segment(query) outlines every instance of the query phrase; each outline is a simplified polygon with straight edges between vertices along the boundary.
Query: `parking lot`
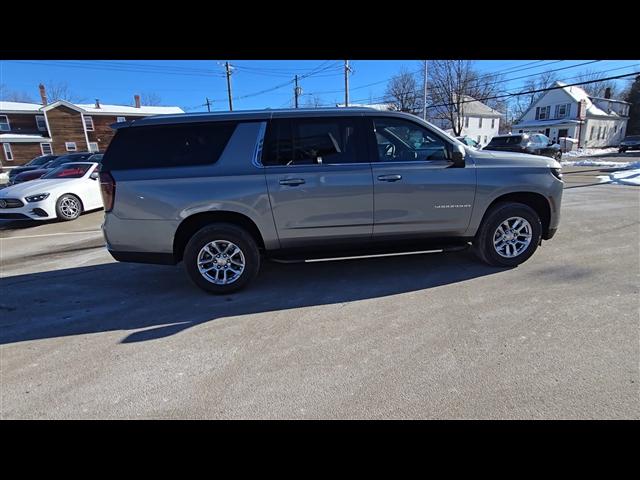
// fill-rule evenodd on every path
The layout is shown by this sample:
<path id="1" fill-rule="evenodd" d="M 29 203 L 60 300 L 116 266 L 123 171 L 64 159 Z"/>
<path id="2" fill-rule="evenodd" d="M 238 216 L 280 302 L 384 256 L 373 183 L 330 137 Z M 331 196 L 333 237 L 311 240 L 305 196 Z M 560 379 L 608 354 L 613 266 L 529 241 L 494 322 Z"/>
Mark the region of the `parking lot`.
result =
<path id="1" fill-rule="evenodd" d="M 561 226 L 555 238 L 541 247 L 531 260 L 515 269 L 492 268 L 477 262 L 468 252 L 398 256 L 344 261 L 294 264 L 265 263 L 259 277 L 247 290 L 228 296 L 208 296 L 191 284 L 181 267 L 116 263 L 106 251 L 100 230 L 103 212 L 91 213 L 74 222 L 37 224 L 4 221 L 0 226 L 1 418 L 567 418 L 640 418 L 640 188 L 604 184 L 597 178 L 607 170 L 586 167 L 566 169 Z"/>

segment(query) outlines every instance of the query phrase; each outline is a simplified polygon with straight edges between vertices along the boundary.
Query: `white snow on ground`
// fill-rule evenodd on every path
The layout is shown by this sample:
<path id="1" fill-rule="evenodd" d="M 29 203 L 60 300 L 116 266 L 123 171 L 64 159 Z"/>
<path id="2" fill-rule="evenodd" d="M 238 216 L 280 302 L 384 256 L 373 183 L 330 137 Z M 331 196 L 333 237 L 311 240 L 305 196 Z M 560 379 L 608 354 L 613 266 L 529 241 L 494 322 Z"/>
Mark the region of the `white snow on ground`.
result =
<path id="1" fill-rule="evenodd" d="M 563 158 L 568 157 L 587 157 L 597 155 L 602 155 L 618 153 L 618 148 L 614 147 L 610 148 L 592 148 L 580 149 L 567 152 L 563 153 Z"/>
<path id="2" fill-rule="evenodd" d="M 561 163 L 562 166 L 570 166 L 593 167 L 598 167 L 621 168 L 634 168 L 640 166 L 640 162 L 636 161 L 637 162 L 612 161 L 592 159 L 588 160 L 584 160 L 564 161 L 564 158 Z"/>
<path id="3" fill-rule="evenodd" d="M 636 168 L 632 169 L 627 169 L 619 171 L 614 172 L 607 176 L 598 176 L 604 182 L 609 182 L 613 184 L 620 184 L 625 185 L 640 186 L 640 168 Z M 636 163 L 640 164 L 640 162 Z"/>
<path id="4" fill-rule="evenodd" d="M 9 173 L 3 172 L 5 173 L 0 173 L 0 186 L 4 185 L 9 182 L 8 174 Z"/>

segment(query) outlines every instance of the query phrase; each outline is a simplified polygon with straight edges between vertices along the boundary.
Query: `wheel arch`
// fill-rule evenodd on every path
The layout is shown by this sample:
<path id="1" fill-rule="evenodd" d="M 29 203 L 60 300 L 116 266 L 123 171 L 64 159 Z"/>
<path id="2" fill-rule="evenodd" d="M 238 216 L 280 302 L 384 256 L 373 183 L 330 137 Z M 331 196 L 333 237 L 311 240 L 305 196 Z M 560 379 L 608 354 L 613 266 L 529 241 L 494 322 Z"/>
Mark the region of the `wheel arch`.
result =
<path id="1" fill-rule="evenodd" d="M 549 229 L 551 218 L 551 207 L 547 198 L 543 195 L 537 192 L 522 191 L 518 192 L 512 192 L 503 194 L 495 198 L 486 208 L 480 223 L 482 225 L 489 213 L 497 204 L 513 202 L 525 204 L 533 209 L 537 213 L 540 218 L 542 226 L 542 238 L 546 240 L 549 236 Z"/>
<path id="2" fill-rule="evenodd" d="M 240 226 L 246 230 L 254 239 L 261 250 L 265 250 L 265 242 L 256 223 L 249 217 L 241 213 L 230 211 L 208 211 L 193 214 L 181 221 L 174 236 L 173 247 L 173 253 L 175 261 L 178 262 L 182 260 L 185 248 L 190 238 L 199 230 L 204 227 L 213 223 L 228 223 Z"/>

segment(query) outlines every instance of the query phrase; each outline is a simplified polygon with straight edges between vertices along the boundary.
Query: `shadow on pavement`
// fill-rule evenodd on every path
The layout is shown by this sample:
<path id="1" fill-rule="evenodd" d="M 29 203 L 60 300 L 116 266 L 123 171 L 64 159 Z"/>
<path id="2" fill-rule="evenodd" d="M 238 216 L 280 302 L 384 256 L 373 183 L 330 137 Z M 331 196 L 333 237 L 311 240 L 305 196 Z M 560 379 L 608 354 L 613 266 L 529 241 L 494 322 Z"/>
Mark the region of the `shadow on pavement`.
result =
<path id="1" fill-rule="evenodd" d="M 0 302 L 0 345 L 23 341 L 120 330 L 136 330 L 125 337 L 121 343 L 141 342 L 170 336 L 196 325 L 221 318 L 319 305 L 334 304 L 420 291 L 429 296 L 429 289 L 506 271 L 479 263 L 469 251 L 441 254 L 426 254 L 314 263 L 284 264 L 265 262 L 257 279 L 245 290 L 231 295 L 221 296 L 208 295 L 197 288 L 189 281 L 182 267 L 115 263 L 9 277 L 0 280 L 2 295 Z"/>

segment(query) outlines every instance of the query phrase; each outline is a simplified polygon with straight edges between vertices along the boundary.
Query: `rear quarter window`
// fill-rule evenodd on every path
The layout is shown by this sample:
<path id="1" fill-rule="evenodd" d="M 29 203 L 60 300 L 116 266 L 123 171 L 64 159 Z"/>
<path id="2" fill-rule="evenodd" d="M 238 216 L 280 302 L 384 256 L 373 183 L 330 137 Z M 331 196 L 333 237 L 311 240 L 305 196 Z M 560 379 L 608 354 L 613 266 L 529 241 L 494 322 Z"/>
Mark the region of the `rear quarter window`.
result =
<path id="1" fill-rule="evenodd" d="M 104 171 L 117 170 L 190 166 L 213 164 L 218 160 L 227 144 L 236 127 L 236 123 L 206 123 L 198 124 L 162 125 L 135 127 L 119 129 L 104 155 L 102 162 Z"/>

